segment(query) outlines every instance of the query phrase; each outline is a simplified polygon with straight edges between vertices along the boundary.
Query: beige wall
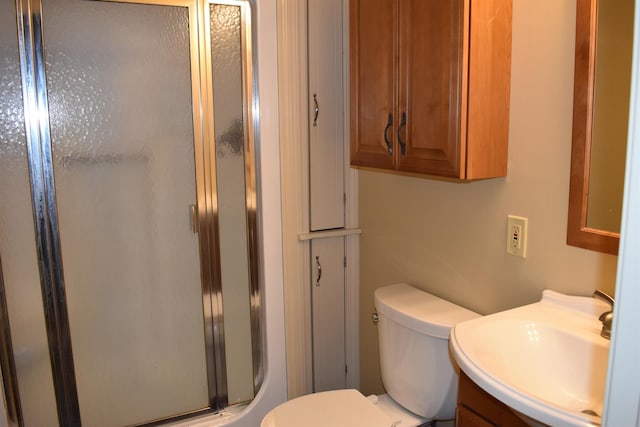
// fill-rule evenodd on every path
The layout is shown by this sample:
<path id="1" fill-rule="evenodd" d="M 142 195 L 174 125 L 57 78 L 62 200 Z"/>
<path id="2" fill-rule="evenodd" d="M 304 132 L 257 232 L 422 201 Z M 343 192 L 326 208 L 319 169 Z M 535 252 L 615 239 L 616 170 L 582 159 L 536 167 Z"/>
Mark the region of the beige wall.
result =
<path id="1" fill-rule="evenodd" d="M 483 314 L 487 314 L 536 301 L 546 288 L 571 294 L 590 295 L 596 287 L 612 293 L 614 286 L 617 257 L 568 246 L 565 242 L 568 196 L 571 136 L 575 0 L 513 0 L 513 51 L 509 161 L 508 177 L 469 183 L 448 182 L 363 169 L 360 175 L 360 224 L 363 231 L 361 242 L 360 321 L 361 387 L 365 394 L 383 391 L 379 374 L 376 328 L 371 321 L 374 290 L 382 285 L 403 281 Z M 527 259 L 518 258 L 505 253 L 506 217 L 509 213 L 529 218 Z"/>

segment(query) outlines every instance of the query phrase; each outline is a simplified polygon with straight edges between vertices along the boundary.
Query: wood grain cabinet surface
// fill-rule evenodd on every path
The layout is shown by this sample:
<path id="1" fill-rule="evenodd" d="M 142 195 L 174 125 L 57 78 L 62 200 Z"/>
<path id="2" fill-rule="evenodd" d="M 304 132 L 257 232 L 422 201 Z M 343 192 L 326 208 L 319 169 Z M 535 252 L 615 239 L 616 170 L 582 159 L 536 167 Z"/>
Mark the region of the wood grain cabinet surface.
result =
<path id="1" fill-rule="evenodd" d="M 507 406 L 490 395 L 477 385 L 461 371 L 458 390 L 458 403 L 456 413 L 456 427 L 527 427 L 528 425 L 520 418 Z"/>
<path id="2" fill-rule="evenodd" d="M 351 165 L 388 169 L 469 180 L 505 176 L 507 171 L 511 51 L 511 28 L 512 0 L 350 0 L 350 91 Z"/>

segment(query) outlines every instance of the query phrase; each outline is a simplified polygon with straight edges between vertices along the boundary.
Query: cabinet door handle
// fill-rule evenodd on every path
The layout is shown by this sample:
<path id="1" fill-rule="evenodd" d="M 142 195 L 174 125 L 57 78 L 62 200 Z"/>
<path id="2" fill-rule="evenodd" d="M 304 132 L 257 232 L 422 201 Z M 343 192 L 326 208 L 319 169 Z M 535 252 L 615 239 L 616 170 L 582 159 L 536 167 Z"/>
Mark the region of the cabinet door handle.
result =
<path id="1" fill-rule="evenodd" d="M 317 98 L 317 94 L 314 93 L 313 95 L 314 103 L 314 115 L 313 126 L 317 126 L 318 124 L 317 122 L 319 114 L 319 103 Z"/>
<path id="2" fill-rule="evenodd" d="M 322 268 L 319 260 L 319 256 L 316 256 L 315 259 L 316 262 L 317 276 L 315 284 L 316 286 L 320 286 L 320 282 L 322 275 Z"/>
<path id="3" fill-rule="evenodd" d="M 402 136 L 402 131 L 403 129 L 406 125 L 406 112 L 404 112 L 403 111 L 400 125 L 398 129 L 398 135 L 397 133 L 398 140 L 401 150 L 401 154 L 402 156 L 406 156 L 406 143 L 403 141 Z"/>
<path id="4" fill-rule="evenodd" d="M 198 234 L 199 230 L 198 217 L 197 205 L 195 204 L 190 204 L 189 206 L 189 210 L 190 228 L 193 234 Z"/>
<path id="5" fill-rule="evenodd" d="M 393 152 L 392 142 L 389 140 L 388 132 L 391 128 L 393 125 L 393 118 L 392 113 L 389 113 L 388 120 L 387 124 L 384 131 L 384 139 L 387 146 L 387 150 L 390 156 Z"/>

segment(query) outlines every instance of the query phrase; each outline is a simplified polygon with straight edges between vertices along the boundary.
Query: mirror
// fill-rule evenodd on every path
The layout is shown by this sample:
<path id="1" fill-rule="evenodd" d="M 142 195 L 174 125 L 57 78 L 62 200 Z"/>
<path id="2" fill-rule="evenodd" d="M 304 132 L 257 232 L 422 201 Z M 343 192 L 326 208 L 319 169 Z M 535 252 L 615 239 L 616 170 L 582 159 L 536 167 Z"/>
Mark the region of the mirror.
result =
<path id="1" fill-rule="evenodd" d="M 574 97 L 573 127 L 567 244 L 617 255 L 618 250 L 623 189 L 628 121 L 633 32 L 634 0 L 607 1 L 589 0 L 577 0 Z"/>

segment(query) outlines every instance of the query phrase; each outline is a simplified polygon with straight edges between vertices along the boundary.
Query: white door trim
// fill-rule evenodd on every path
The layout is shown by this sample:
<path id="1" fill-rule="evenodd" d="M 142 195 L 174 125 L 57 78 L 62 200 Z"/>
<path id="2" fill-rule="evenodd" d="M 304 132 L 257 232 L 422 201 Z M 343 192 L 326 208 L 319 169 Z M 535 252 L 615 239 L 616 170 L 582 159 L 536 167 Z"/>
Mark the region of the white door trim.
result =
<path id="1" fill-rule="evenodd" d="M 638 325 L 640 325 L 640 310 L 638 309 L 640 300 L 640 238 L 640 65 L 639 50 L 640 8 L 636 7 L 635 18 L 634 48 L 628 141 L 624 198 L 616 290 L 616 303 L 614 309 L 614 317 L 603 422 L 603 426 L 617 427 L 626 426 L 640 426 L 640 370 L 636 367 L 640 356 L 640 341 L 638 337 Z"/>

